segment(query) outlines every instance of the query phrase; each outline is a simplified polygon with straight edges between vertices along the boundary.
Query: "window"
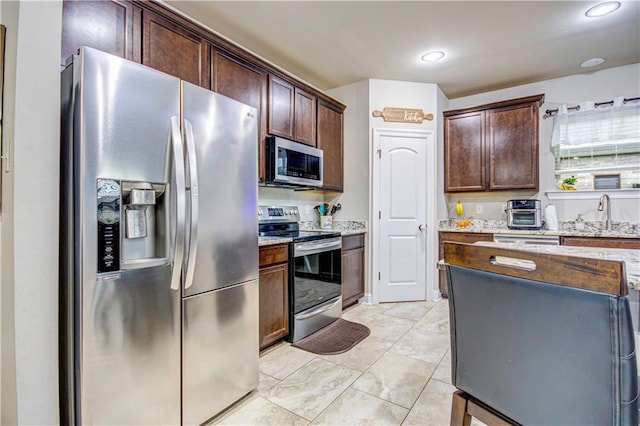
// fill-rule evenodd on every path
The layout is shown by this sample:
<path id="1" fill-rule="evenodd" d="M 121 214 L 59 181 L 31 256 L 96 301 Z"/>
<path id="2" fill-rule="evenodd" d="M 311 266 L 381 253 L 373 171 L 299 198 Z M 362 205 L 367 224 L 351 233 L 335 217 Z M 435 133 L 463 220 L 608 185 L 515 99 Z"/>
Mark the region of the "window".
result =
<path id="1" fill-rule="evenodd" d="M 578 107 L 561 107 L 555 117 L 552 144 L 555 160 L 555 177 L 559 189 L 565 179 L 575 176 L 577 180 L 575 185 L 578 190 L 607 189 L 627 189 L 640 187 L 640 102 L 617 98 L 613 101 L 597 104 L 591 102 L 582 104 Z"/>

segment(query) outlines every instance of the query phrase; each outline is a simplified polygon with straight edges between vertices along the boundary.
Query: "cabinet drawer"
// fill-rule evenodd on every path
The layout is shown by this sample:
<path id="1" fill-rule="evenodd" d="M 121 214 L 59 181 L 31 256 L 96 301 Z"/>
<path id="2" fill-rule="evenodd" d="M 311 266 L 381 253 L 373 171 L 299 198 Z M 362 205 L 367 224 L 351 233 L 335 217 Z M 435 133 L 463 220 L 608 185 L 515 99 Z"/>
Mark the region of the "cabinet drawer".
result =
<path id="1" fill-rule="evenodd" d="M 561 245 L 568 246 L 597 247 L 608 248 L 631 249 L 640 249 L 640 239 L 636 238 L 618 238 L 596 237 L 581 237 L 561 236 Z"/>
<path id="2" fill-rule="evenodd" d="M 358 234 L 356 235 L 342 236 L 342 251 L 348 250 L 355 249 L 355 248 L 364 247 L 364 234 Z"/>
<path id="3" fill-rule="evenodd" d="M 493 241 L 493 234 L 489 233 L 458 232 L 440 232 L 439 235 L 440 243 L 441 247 L 445 241 L 450 242 L 456 242 L 472 244 L 478 241 Z"/>
<path id="4" fill-rule="evenodd" d="M 273 264 L 288 262 L 288 244 L 278 244 L 280 245 L 266 246 L 260 247 L 259 252 L 259 268 Z"/>

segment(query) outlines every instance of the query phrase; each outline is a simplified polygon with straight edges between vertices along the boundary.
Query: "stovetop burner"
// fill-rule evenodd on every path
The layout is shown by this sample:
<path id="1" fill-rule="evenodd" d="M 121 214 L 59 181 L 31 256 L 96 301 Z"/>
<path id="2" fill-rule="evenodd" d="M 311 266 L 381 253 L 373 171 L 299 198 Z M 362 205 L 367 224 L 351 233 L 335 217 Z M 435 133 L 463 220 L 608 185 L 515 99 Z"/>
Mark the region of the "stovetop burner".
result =
<path id="1" fill-rule="evenodd" d="M 299 213 L 297 207 L 264 206 L 260 206 L 258 211 L 259 225 L 259 236 L 266 236 L 291 238 L 296 242 L 310 241 L 328 238 L 339 237 L 341 233 L 333 231 L 299 230 Z"/>

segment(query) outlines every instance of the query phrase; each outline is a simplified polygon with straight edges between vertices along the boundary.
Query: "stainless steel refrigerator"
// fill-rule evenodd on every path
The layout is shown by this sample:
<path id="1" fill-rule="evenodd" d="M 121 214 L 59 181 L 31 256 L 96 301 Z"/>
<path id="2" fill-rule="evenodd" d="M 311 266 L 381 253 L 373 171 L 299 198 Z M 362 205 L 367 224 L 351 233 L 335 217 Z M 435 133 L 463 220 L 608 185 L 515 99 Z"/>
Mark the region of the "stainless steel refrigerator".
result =
<path id="1" fill-rule="evenodd" d="M 253 108 L 152 69 L 84 46 L 71 58 L 62 74 L 62 117 L 60 227 L 60 373 L 61 424 L 154 424 L 201 424 L 255 388 L 258 382 L 258 322 L 257 159 L 257 114 Z"/>

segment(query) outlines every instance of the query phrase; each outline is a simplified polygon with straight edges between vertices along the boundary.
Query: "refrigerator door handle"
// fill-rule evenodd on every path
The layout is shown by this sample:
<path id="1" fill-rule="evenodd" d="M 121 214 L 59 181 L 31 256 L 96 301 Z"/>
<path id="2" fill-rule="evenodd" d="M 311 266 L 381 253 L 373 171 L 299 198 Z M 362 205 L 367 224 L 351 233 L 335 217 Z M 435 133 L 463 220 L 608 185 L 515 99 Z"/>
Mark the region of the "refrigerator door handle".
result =
<path id="1" fill-rule="evenodd" d="M 190 183 L 190 213 L 191 211 L 190 223 L 189 246 L 187 256 L 186 274 L 185 285 L 185 289 L 189 288 L 193 283 L 194 275 L 198 238 L 199 202 L 198 175 L 194 136 L 192 126 L 188 120 L 184 120 L 183 130 L 186 143 L 186 152 L 189 171 Z"/>
<path id="2" fill-rule="evenodd" d="M 176 183 L 176 227 L 174 245 L 174 258 L 170 285 L 171 289 L 176 291 L 180 289 L 180 285 L 182 266 L 184 260 L 185 228 L 186 189 L 185 174 L 184 152 L 183 143 L 180 131 L 179 121 L 178 117 L 173 116 L 171 119 L 171 130 L 169 136 L 169 143 L 171 144 L 174 162 L 175 177 Z"/>

